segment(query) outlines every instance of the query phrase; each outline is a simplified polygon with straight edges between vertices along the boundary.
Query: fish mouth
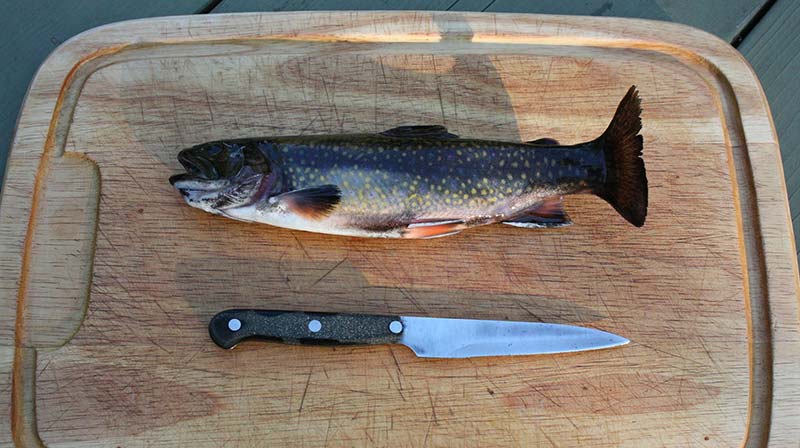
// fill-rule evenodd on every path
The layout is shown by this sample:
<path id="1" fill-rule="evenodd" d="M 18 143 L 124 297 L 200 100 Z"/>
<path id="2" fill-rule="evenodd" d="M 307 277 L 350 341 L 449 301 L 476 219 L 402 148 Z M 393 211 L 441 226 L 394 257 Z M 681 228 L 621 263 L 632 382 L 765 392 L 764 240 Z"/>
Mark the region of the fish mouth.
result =
<path id="1" fill-rule="evenodd" d="M 229 183 L 223 179 L 211 180 L 189 173 L 182 173 L 171 176 L 169 179 L 170 184 L 174 187 L 185 197 L 199 193 L 206 193 L 218 190 L 226 186 Z"/>
<path id="2" fill-rule="evenodd" d="M 181 174 L 177 175 L 171 176 L 169 180 L 171 184 L 181 195 L 185 199 L 191 196 L 196 191 L 184 187 L 184 182 L 187 176 L 186 174 Z"/>
<path id="3" fill-rule="evenodd" d="M 187 188 L 186 185 L 193 180 L 194 180 L 193 176 L 187 173 L 180 174 L 174 175 L 169 178 L 170 184 L 177 189 L 180 194 L 184 197 L 187 197 L 195 191 L 195 190 Z"/>
<path id="4" fill-rule="evenodd" d="M 191 180 L 191 176 L 187 173 L 180 173 L 182 174 L 177 174 L 170 177 L 169 181 L 171 185 L 177 188 L 179 183 L 180 184 L 185 181 Z"/>

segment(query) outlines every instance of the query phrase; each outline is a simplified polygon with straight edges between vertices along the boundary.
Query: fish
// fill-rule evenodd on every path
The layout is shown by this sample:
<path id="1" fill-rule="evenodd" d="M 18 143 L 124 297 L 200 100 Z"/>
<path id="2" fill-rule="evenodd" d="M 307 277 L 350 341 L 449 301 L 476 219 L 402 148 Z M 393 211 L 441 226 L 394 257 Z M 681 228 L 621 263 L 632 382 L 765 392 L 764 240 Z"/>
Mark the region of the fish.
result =
<path id="1" fill-rule="evenodd" d="M 304 231 L 346 236 L 388 238 L 433 238 L 453 235 L 472 227 L 498 223 L 523 228 L 556 228 L 573 224 L 563 206 L 563 197 L 572 194 L 594 194 L 605 200 L 629 223 L 639 228 L 645 224 L 648 202 L 648 189 L 643 154 L 641 103 L 636 86 L 632 86 L 621 100 L 607 129 L 595 140 L 572 145 L 562 145 L 552 138 L 515 142 L 463 138 L 438 125 L 404 125 L 378 133 L 280 136 L 212 141 L 179 151 L 178 160 L 186 172 L 172 176 L 169 180 L 189 206 L 227 218 Z"/>

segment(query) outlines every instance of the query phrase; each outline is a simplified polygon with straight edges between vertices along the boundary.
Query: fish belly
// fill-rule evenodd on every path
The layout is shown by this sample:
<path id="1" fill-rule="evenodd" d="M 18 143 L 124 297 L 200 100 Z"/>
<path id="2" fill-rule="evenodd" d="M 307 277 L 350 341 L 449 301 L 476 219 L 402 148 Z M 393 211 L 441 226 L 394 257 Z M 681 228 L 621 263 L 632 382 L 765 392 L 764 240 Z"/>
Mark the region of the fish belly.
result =
<path id="1" fill-rule="evenodd" d="M 349 218 L 336 213 L 322 219 L 309 219 L 293 213 L 282 211 L 268 211 L 258 210 L 255 205 L 225 211 L 225 216 L 241 221 L 258 223 L 295 230 L 346 236 L 381 238 L 402 238 L 402 228 L 394 228 L 383 230 L 369 230 L 352 225 Z"/>

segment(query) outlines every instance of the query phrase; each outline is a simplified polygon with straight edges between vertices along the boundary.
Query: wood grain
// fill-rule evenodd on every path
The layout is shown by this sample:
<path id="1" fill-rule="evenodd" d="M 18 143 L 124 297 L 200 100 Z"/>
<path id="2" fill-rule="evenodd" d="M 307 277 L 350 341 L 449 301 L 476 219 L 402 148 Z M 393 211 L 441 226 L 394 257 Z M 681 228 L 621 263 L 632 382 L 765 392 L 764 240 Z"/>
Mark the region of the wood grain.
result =
<path id="1" fill-rule="evenodd" d="M 47 263 L 32 264 L 28 272 L 28 287 L 26 293 L 26 306 L 22 317 L 28 324 L 24 326 L 25 332 L 18 335 L 23 345 L 35 347 L 56 346 L 71 338 L 78 329 L 86 312 L 88 290 L 90 286 L 94 253 L 94 238 L 96 227 L 100 174 L 92 161 L 76 153 L 67 153 L 52 162 L 46 177 L 48 186 L 41 195 L 36 226 L 31 237 L 31 257 L 37 259 L 48 259 Z"/>
<path id="2" fill-rule="evenodd" d="M 798 438 L 798 378 L 797 272 L 787 204 L 781 177 L 777 141 L 763 94 L 751 70 L 736 51 L 710 35 L 682 26 L 641 21 L 536 16 L 422 13 L 306 13 L 167 18 L 105 27 L 66 44 L 39 72 L 23 111 L 0 215 L 0 267 L 4 309 L 17 309 L 16 338 L 15 438 L 38 434 L 46 445 L 106 446 L 154 442 L 214 446 L 267 440 L 277 445 L 431 445 L 458 444 L 594 446 L 785 444 Z M 552 136 L 567 144 L 593 138 L 604 129 L 620 97 L 632 83 L 642 91 L 645 147 L 651 202 L 647 226 L 634 230 L 597 197 L 572 197 L 566 205 L 576 225 L 566 229 L 540 232 L 492 225 L 440 240 L 398 242 L 333 237 L 227 221 L 184 206 L 165 179 L 180 169 L 174 155 L 183 147 L 212 139 L 279 134 L 375 131 L 410 123 L 443 124 L 461 135 L 522 141 Z M 394 346 L 340 348 L 245 344 L 233 351 L 220 351 L 209 341 L 205 326 L 212 315 L 229 306 L 527 320 L 572 323 L 610 330 L 634 341 L 623 349 L 542 357 L 424 360 Z M 83 286 L 90 289 L 89 308 L 74 338 L 62 332 L 80 320 L 62 298 Z M 51 263 L 81 249 L 95 237 L 91 285 L 82 274 L 85 260 L 73 268 Z M 50 191 L 66 184 L 60 159 L 90 160 L 98 170 L 74 170 L 76 197 Z M 64 247 L 52 229 L 60 217 L 76 237 Z M 100 196 L 96 222 L 86 210 L 92 192 Z M 46 318 L 59 322 L 47 338 L 30 338 L 48 326 Z M 57 266 L 48 280 L 42 276 L 47 265 Z M 36 375 L 22 375 L 34 363 Z"/>

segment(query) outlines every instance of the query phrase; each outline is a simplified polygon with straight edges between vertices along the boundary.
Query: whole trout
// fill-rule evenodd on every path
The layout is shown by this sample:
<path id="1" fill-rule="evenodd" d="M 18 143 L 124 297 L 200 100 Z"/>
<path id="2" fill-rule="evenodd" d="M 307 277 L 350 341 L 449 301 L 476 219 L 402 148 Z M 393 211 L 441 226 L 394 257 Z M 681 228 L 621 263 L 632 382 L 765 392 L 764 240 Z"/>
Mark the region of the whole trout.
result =
<path id="1" fill-rule="evenodd" d="M 647 211 L 648 191 L 642 152 L 640 101 L 634 85 L 621 101 L 607 130 L 594 141 L 564 147 L 551 138 L 522 143 L 459 138 L 441 126 L 402 126 L 377 134 L 357 134 L 273 137 L 210 142 L 182 150 L 177 157 L 187 172 L 169 179 L 190 206 L 224 217 L 294 229 L 340 235 L 392 238 L 428 238 L 452 235 L 470 227 L 499 223 L 528 228 L 557 227 L 572 224 L 562 206 L 562 195 L 581 193 L 596 194 L 613 206 L 621 216 L 638 228 L 644 224 Z"/>

